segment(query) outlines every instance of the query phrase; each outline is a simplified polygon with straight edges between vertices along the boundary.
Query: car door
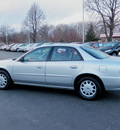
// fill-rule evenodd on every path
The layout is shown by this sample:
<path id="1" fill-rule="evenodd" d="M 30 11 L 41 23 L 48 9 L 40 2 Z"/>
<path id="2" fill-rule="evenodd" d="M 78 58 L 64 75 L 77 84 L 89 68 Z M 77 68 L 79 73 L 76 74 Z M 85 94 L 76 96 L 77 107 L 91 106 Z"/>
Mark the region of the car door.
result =
<path id="1" fill-rule="evenodd" d="M 51 56 L 51 60 L 47 62 L 46 67 L 46 83 L 49 85 L 56 86 L 60 86 L 71 87 L 72 85 L 73 80 L 76 75 L 76 74 L 80 73 L 81 69 L 82 71 L 83 63 L 83 59 L 79 53 L 75 48 L 67 47 L 54 47 L 53 52 Z"/>
<path id="2" fill-rule="evenodd" d="M 39 48 L 29 53 L 24 56 L 14 64 L 13 71 L 13 77 L 15 82 L 17 82 L 29 84 L 45 84 L 45 71 L 46 61 L 48 56 L 51 49 L 50 47 L 41 47 L 43 48 Z"/>

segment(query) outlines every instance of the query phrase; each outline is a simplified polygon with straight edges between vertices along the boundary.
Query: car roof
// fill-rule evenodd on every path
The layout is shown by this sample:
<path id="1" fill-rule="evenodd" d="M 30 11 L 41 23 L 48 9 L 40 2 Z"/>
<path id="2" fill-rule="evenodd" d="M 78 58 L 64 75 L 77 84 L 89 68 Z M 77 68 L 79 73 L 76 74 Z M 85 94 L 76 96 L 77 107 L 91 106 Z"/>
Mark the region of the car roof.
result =
<path id="1" fill-rule="evenodd" d="M 74 47 L 78 47 L 84 45 L 82 44 L 70 43 L 45 43 L 39 47 L 44 46 L 63 46 Z"/>

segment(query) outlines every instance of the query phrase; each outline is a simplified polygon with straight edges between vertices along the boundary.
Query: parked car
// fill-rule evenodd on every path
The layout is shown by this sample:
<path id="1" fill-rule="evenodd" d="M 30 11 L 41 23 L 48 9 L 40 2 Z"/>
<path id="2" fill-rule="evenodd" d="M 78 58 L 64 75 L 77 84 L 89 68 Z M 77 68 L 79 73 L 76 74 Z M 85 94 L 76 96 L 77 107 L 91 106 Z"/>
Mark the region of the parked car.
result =
<path id="1" fill-rule="evenodd" d="M 16 50 L 18 47 L 19 46 L 22 44 L 17 43 L 9 49 L 11 50 L 9 51 L 16 51 Z"/>
<path id="2" fill-rule="evenodd" d="M 2 44 L 4 45 L 0 45 L 0 50 L 4 50 L 6 48 L 6 44 Z"/>
<path id="3" fill-rule="evenodd" d="M 85 44 L 97 49 L 104 46 L 104 43 L 100 42 L 87 42 L 89 43 L 85 43 Z"/>
<path id="4" fill-rule="evenodd" d="M 25 48 L 30 44 L 23 43 L 25 44 L 23 44 L 17 48 L 17 51 L 22 52 L 24 52 Z"/>
<path id="5" fill-rule="evenodd" d="M 17 44 L 15 43 L 11 43 L 13 44 L 7 45 L 5 50 L 8 51 L 15 45 Z"/>
<path id="6" fill-rule="evenodd" d="M 88 46 L 80 44 L 54 44 L 56 43 L 47 45 L 41 45 L 41 46 L 31 51 L 16 59 L 5 60 L 1 60 L 0 63 L 0 89 L 8 89 L 12 84 L 13 83 L 18 84 L 31 85 L 49 87 L 63 88 L 74 89 L 82 98 L 87 99 L 89 100 L 94 99 L 101 95 L 101 93 L 105 90 L 120 90 L 120 58 L 118 57 L 113 57 L 106 54 L 100 51 Z"/>
<path id="7" fill-rule="evenodd" d="M 83 44 L 83 42 L 73 42 L 71 43 L 79 44 Z"/>
<path id="8" fill-rule="evenodd" d="M 106 53 L 110 55 L 117 56 L 120 51 L 120 42 L 110 42 L 108 43 L 107 43 L 101 48 L 99 50 Z"/>
<path id="9" fill-rule="evenodd" d="M 0 50 L 5 50 L 7 46 L 8 45 L 4 44 L 0 47 Z"/>
<path id="10" fill-rule="evenodd" d="M 24 49 L 24 53 L 25 52 L 29 51 L 29 48 L 34 45 L 34 43 L 30 43 L 32 44 L 28 44 Z"/>
<path id="11" fill-rule="evenodd" d="M 32 45 L 26 48 L 26 51 L 29 51 L 34 49 L 42 45 L 42 43 L 33 43 Z"/>

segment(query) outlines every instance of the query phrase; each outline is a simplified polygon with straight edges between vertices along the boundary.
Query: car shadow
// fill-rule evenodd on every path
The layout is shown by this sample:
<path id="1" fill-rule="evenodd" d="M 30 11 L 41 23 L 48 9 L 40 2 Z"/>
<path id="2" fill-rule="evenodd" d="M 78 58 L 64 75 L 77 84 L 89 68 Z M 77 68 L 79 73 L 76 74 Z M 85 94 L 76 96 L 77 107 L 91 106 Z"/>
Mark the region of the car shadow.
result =
<path id="1" fill-rule="evenodd" d="M 101 101 L 109 101 L 120 102 L 120 91 L 108 91 L 106 92 L 105 93 L 105 94 L 101 96 L 98 100 Z"/>
<path id="2" fill-rule="evenodd" d="M 33 86 L 23 85 L 14 85 L 13 88 L 15 90 L 20 90 L 32 92 L 39 93 L 44 93 L 49 94 L 47 93 L 52 94 L 56 94 L 59 95 L 57 94 L 62 95 L 67 95 L 76 96 L 76 95 L 75 91 L 70 89 L 56 88 L 42 87 Z"/>
<path id="3" fill-rule="evenodd" d="M 36 93 L 49 94 L 54 95 L 52 94 L 57 95 L 61 95 L 73 97 L 79 99 L 77 98 L 83 99 L 79 97 L 81 96 L 78 96 L 74 90 L 60 88 L 56 88 L 40 87 L 33 86 L 23 85 L 14 85 L 13 88 L 14 90 L 19 91 L 19 90 L 29 92 Z M 92 100 L 95 101 L 113 101 L 117 102 L 115 101 L 120 101 L 120 91 L 108 91 L 103 94 L 105 95 L 103 95 L 96 100 Z"/>

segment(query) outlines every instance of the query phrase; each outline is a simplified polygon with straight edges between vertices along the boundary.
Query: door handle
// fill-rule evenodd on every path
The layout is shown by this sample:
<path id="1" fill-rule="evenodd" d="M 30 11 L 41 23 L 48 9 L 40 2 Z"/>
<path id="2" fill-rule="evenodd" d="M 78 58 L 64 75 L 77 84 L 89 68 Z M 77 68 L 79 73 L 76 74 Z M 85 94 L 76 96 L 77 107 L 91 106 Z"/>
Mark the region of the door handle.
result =
<path id="1" fill-rule="evenodd" d="M 75 65 L 70 66 L 71 69 L 75 69 L 79 68 Z"/>
<path id="2" fill-rule="evenodd" d="M 43 67 L 44 66 L 41 65 L 37 66 L 37 68 L 42 69 Z"/>

